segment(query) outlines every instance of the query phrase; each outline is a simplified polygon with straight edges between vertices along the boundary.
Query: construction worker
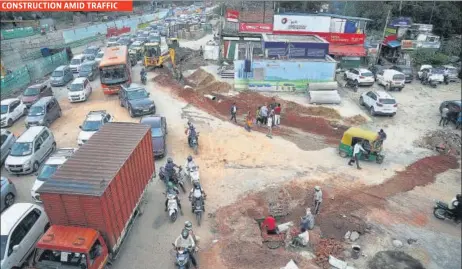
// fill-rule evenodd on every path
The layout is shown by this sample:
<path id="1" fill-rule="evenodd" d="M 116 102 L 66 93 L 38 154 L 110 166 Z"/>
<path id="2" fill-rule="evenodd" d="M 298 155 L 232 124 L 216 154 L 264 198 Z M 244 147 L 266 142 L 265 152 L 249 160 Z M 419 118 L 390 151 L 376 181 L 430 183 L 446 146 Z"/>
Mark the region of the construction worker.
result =
<path id="1" fill-rule="evenodd" d="M 316 216 L 319 212 L 323 197 L 321 189 L 319 186 L 315 186 L 314 201 L 314 213 Z"/>

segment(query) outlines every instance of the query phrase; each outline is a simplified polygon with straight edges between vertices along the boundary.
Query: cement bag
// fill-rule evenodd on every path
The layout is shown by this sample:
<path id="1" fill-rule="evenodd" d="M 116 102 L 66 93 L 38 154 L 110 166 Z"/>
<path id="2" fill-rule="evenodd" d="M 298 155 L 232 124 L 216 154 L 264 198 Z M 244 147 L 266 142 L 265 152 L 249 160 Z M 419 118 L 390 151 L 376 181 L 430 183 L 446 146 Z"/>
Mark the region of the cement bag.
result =
<path id="1" fill-rule="evenodd" d="M 290 259 L 289 263 L 284 267 L 280 269 L 299 269 L 299 268 L 292 259 L 291 261 Z"/>
<path id="2" fill-rule="evenodd" d="M 337 90 L 333 90 L 329 91 L 310 91 L 308 92 L 309 96 L 309 101 L 310 103 L 323 104 L 337 104 L 341 103 L 341 99 L 339 94 Z"/>
<path id="3" fill-rule="evenodd" d="M 293 225 L 293 222 L 292 221 L 290 222 L 285 223 L 278 225 L 277 229 L 278 227 L 279 232 L 284 232 L 290 229 L 290 227 L 294 226 Z"/>
<path id="4" fill-rule="evenodd" d="M 337 90 L 338 88 L 338 82 L 334 81 L 332 82 L 317 82 L 309 83 L 308 88 L 309 91 L 317 91 L 322 90 L 320 91 L 327 90 Z"/>

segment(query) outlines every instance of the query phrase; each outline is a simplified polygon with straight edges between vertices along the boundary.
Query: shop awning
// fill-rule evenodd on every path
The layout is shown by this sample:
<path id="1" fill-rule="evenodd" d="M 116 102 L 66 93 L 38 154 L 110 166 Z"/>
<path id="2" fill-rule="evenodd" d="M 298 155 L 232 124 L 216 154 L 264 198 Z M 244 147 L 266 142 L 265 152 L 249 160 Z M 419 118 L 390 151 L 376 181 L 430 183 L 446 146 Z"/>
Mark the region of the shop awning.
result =
<path id="1" fill-rule="evenodd" d="M 386 44 L 386 46 L 393 48 L 399 47 L 401 46 L 401 42 L 397 41 L 398 40 L 394 40 L 392 41 L 388 41 Z"/>
<path id="2" fill-rule="evenodd" d="M 366 56 L 366 52 L 365 48 L 361 45 L 360 46 L 356 45 L 337 45 L 329 44 L 329 54 L 341 56 Z"/>

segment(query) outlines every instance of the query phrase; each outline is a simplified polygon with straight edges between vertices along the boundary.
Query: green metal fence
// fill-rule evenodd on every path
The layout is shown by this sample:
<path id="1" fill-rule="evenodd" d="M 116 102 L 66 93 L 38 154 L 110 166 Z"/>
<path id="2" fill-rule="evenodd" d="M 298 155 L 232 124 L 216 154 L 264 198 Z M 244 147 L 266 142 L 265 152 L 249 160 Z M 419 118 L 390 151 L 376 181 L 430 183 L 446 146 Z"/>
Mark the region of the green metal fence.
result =
<path id="1" fill-rule="evenodd" d="M 68 59 L 66 51 L 63 51 L 54 55 L 44 58 L 37 59 L 31 62 L 7 75 L 1 79 L 1 93 L 2 97 L 7 96 L 16 90 L 18 90 L 26 86 L 31 83 L 31 82 L 44 77 L 54 71 L 55 68 L 61 65 L 64 65 L 68 63 Z"/>
<path id="2" fill-rule="evenodd" d="M 1 30 L 1 33 L 2 39 L 8 40 L 6 39 L 12 39 L 30 36 L 37 34 L 38 32 L 31 27 L 26 27 L 22 28 L 18 28 L 5 30 Z"/>

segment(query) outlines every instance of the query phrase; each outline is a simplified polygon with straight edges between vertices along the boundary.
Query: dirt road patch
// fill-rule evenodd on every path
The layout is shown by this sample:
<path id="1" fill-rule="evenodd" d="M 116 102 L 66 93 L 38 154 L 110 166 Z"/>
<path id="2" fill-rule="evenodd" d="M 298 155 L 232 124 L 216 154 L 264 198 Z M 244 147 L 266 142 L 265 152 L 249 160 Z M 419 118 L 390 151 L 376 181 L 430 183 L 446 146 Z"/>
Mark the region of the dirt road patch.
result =
<path id="1" fill-rule="evenodd" d="M 377 253 L 369 263 L 367 268 L 374 269 L 395 269 L 399 268 L 420 269 L 425 269 L 423 265 L 417 260 L 403 252 L 399 251 L 382 251 Z"/>

